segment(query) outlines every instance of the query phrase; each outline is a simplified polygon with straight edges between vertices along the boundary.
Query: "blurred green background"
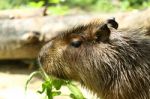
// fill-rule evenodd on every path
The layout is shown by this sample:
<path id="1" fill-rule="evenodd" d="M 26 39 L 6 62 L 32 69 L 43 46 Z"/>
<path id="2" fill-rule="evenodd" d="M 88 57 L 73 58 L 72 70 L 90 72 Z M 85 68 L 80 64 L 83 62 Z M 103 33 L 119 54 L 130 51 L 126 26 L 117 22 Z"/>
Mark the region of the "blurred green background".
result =
<path id="1" fill-rule="evenodd" d="M 136 9 L 142 9 L 146 8 L 150 6 L 150 0 L 0 0 L 0 5 L 1 3 L 0 9 L 15 9 L 32 8 L 39 8 L 44 6 L 48 6 L 48 8 L 51 12 L 61 14 L 68 12 L 69 12 L 70 9 L 77 9 L 87 11 L 96 11 L 109 12 L 122 11 L 126 11 Z"/>

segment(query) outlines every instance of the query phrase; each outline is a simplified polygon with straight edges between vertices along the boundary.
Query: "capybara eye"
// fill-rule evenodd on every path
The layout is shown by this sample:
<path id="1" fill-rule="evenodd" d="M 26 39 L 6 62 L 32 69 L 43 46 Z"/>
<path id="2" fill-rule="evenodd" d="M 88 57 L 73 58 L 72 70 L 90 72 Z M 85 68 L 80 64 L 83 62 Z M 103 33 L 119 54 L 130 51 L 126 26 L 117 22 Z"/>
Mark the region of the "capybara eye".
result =
<path id="1" fill-rule="evenodd" d="M 78 46 L 79 48 L 82 43 L 82 41 L 78 39 L 73 39 L 71 43 L 72 46 L 77 48 Z"/>

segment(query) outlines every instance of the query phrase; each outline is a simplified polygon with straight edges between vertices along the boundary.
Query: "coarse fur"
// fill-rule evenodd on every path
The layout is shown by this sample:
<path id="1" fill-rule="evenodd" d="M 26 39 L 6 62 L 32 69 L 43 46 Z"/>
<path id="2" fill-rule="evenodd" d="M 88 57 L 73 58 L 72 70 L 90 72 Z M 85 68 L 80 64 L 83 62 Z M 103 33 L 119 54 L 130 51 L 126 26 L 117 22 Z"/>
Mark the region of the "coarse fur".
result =
<path id="1" fill-rule="evenodd" d="M 40 63 L 42 64 L 45 71 L 49 74 L 62 79 L 66 79 L 73 80 L 79 82 L 90 90 L 102 99 L 150 99 L 150 37 L 144 35 L 144 32 L 141 31 L 141 29 L 131 30 L 118 30 L 104 21 L 102 20 L 96 20 L 84 25 L 80 25 L 69 30 L 63 32 L 48 43 L 43 47 L 40 53 L 39 58 Z"/>

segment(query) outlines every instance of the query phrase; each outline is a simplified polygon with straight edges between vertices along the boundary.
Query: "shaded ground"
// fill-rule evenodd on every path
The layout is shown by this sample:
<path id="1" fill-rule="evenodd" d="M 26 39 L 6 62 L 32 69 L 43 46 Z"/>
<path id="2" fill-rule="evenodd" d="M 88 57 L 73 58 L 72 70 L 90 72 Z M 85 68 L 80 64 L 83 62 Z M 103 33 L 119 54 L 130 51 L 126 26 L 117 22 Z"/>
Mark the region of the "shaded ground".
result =
<path id="1" fill-rule="evenodd" d="M 41 79 L 35 77 L 30 83 L 28 87 L 27 93 L 25 98 L 25 92 L 24 87 L 25 89 L 25 83 L 27 79 L 29 76 L 29 74 L 33 71 L 28 69 L 28 65 L 27 67 L 26 65 L 16 61 L 17 62 L 7 62 L 9 63 L 4 62 L 0 62 L 0 99 L 26 99 L 24 98 L 29 99 L 42 99 L 43 96 L 36 93 L 37 90 L 40 89 L 40 88 L 42 81 Z M 10 64 L 12 65 L 9 65 Z"/>
<path id="2" fill-rule="evenodd" d="M 1 62 L 0 60 L 0 99 L 46 99 L 44 94 L 42 95 L 37 93 L 37 90 L 41 90 L 42 79 L 38 78 L 40 77 L 35 77 L 33 78 L 28 86 L 28 89 L 26 95 L 25 92 L 25 83 L 30 73 L 34 70 L 29 69 L 27 65 L 26 64 L 22 64 L 22 62 L 14 61 L 13 62 L 11 61 Z M 95 98 L 94 98 L 86 91 L 82 89 L 85 95 L 89 99 L 97 99 Z M 60 97 L 55 97 L 55 99 L 71 99 L 65 96 L 58 96 Z M 63 91 L 62 92 L 66 93 L 70 92 L 65 88 L 62 88 Z"/>

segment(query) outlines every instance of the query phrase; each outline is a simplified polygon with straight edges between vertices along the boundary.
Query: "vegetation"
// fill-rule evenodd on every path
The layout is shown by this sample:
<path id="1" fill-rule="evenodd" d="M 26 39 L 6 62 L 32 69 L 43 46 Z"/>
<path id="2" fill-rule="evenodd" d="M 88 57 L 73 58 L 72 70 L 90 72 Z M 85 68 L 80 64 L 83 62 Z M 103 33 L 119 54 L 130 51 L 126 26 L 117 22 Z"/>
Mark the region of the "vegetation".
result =
<path id="1" fill-rule="evenodd" d="M 142 9 L 146 8 L 150 6 L 150 0 L 0 0 L 0 5 L 1 3 L 0 9 L 4 9 L 21 8 L 27 8 L 25 7 L 32 8 L 37 8 L 45 6 L 48 6 L 49 9 L 52 13 L 57 14 L 66 14 L 64 13 L 70 10 L 68 9 L 78 8 L 82 10 L 93 11 L 101 11 L 106 12 L 119 11 L 123 11 L 135 9 Z"/>
<path id="2" fill-rule="evenodd" d="M 45 98 L 48 99 L 52 99 L 56 96 L 62 95 L 63 97 L 64 95 L 62 93 L 60 90 L 62 86 L 63 86 L 67 87 L 70 91 L 70 94 L 66 95 L 65 96 L 67 96 L 73 99 L 86 99 L 82 94 L 81 92 L 75 84 L 70 81 L 66 80 L 57 79 L 53 77 L 47 75 L 43 69 L 42 70 L 42 67 L 40 71 L 36 71 L 32 73 L 31 73 L 26 83 L 25 87 L 25 91 L 27 91 L 27 87 L 29 83 L 34 76 L 38 74 L 38 75 L 43 76 L 41 77 L 45 80 L 42 85 L 42 90 L 40 91 L 36 91 L 40 94 L 41 94 L 45 93 L 47 97 Z"/>

